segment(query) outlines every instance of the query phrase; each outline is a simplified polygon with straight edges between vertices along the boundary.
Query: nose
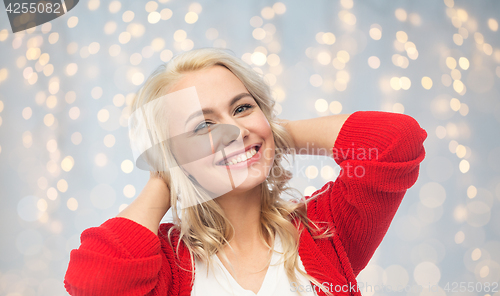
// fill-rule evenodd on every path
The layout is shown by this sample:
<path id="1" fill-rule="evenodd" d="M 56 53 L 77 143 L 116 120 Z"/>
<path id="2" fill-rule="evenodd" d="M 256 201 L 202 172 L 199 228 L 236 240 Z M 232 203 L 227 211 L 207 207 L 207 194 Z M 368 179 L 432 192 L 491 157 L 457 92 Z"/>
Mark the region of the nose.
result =
<path id="1" fill-rule="evenodd" d="M 227 124 L 234 125 L 232 126 L 239 128 L 237 129 L 233 128 L 227 129 L 226 130 L 223 135 L 222 142 L 224 146 L 228 146 L 237 139 L 240 134 L 241 134 L 243 140 L 248 137 L 248 136 L 250 132 L 247 128 L 236 121 L 232 120 L 231 122 L 224 122 Z"/>

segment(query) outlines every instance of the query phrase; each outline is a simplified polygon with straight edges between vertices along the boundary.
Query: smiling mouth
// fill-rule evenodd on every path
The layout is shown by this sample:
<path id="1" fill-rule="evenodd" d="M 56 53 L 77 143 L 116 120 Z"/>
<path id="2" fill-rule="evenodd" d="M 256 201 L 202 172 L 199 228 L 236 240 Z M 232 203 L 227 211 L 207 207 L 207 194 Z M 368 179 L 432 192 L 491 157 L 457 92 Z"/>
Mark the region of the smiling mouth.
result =
<path id="1" fill-rule="evenodd" d="M 258 152 L 261 147 L 261 144 L 257 144 L 249 149 L 243 153 L 234 156 L 227 159 L 227 158 L 222 160 L 217 163 L 216 164 L 216 165 L 221 166 L 229 166 L 244 162 L 254 157 Z"/>

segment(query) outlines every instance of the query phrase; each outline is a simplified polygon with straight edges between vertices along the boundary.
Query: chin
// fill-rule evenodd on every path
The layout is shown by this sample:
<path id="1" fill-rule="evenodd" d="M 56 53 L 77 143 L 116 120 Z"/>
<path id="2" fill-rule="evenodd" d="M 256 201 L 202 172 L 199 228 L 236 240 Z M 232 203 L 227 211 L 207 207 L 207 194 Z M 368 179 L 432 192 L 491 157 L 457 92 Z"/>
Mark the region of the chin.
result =
<path id="1" fill-rule="evenodd" d="M 256 172 L 249 171 L 249 175 L 248 176 L 240 185 L 235 188 L 236 191 L 242 192 L 250 190 L 262 184 L 267 178 L 269 174 L 269 170 L 265 170 L 263 167 L 262 170 L 259 170 Z"/>

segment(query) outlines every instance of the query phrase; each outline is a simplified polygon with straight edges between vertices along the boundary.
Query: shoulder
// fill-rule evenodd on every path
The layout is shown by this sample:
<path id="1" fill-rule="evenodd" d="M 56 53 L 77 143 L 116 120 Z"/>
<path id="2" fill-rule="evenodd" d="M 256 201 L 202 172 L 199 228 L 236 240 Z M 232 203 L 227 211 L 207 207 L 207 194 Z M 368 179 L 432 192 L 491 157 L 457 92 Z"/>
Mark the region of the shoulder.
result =
<path id="1" fill-rule="evenodd" d="M 172 228 L 174 227 L 173 231 L 177 230 L 175 228 L 176 225 L 173 223 L 161 223 L 159 227 L 162 231 L 167 231 Z"/>
<path id="2" fill-rule="evenodd" d="M 158 236 L 161 242 L 161 248 L 166 260 L 162 263 L 169 268 L 172 275 L 173 283 L 174 286 L 183 286 L 193 280 L 194 262 L 190 252 L 184 241 L 180 237 L 180 230 L 178 226 L 173 223 L 163 223 L 159 225 Z"/>
<path id="3" fill-rule="evenodd" d="M 188 248 L 186 244 L 183 239 L 181 239 L 179 227 L 173 223 L 163 223 L 159 225 L 158 236 L 162 244 L 162 249 L 165 253 L 176 254 L 178 255 L 176 257 L 185 259 L 190 257 L 190 253 Z"/>
<path id="4" fill-rule="evenodd" d="M 175 246 L 178 244 L 180 235 L 180 231 L 178 226 L 173 223 L 161 223 L 158 229 L 158 236 L 162 242 L 165 241 L 165 242 L 169 242 L 175 245 Z"/>

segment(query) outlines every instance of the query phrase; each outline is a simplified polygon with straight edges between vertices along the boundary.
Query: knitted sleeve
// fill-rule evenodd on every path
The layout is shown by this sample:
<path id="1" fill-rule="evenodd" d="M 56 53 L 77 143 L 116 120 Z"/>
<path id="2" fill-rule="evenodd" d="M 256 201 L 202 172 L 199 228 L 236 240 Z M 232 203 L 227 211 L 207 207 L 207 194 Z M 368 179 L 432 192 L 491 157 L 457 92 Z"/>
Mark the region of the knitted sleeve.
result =
<path id="1" fill-rule="evenodd" d="M 75 296 L 86 295 L 93 296 L 104 295 L 108 296 L 113 295 L 145 295 L 151 292 L 158 284 L 159 273 L 162 265 L 167 260 L 162 260 L 161 245 L 159 237 L 145 227 L 131 220 L 121 217 L 117 217 L 108 220 L 98 227 L 89 228 L 82 232 L 80 247 L 71 251 L 70 260 L 64 281 L 65 287 L 69 294 Z M 169 273 L 169 269 L 164 267 L 162 273 Z M 165 279 L 170 278 L 166 274 Z M 163 283 L 162 286 L 169 284 Z"/>
<path id="2" fill-rule="evenodd" d="M 342 244 L 356 276 L 367 264 L 386 233 L 406 191 L 416 182 L 419 174 L 419 165 L 425 156 L 423 143 L 427 136 L 426 131 L 420 127 L 416 120 L 407 115 L 380 111 L 359 111 L 350 115 L 343 125 L 332 149 L 334 161 L 342 168 L 335 182 L 330 181 L 318 191 L 326 191 L 312 205 L 307 213 L 317 220 L 330 222 L 335 226 L 336 232 Z"/>

